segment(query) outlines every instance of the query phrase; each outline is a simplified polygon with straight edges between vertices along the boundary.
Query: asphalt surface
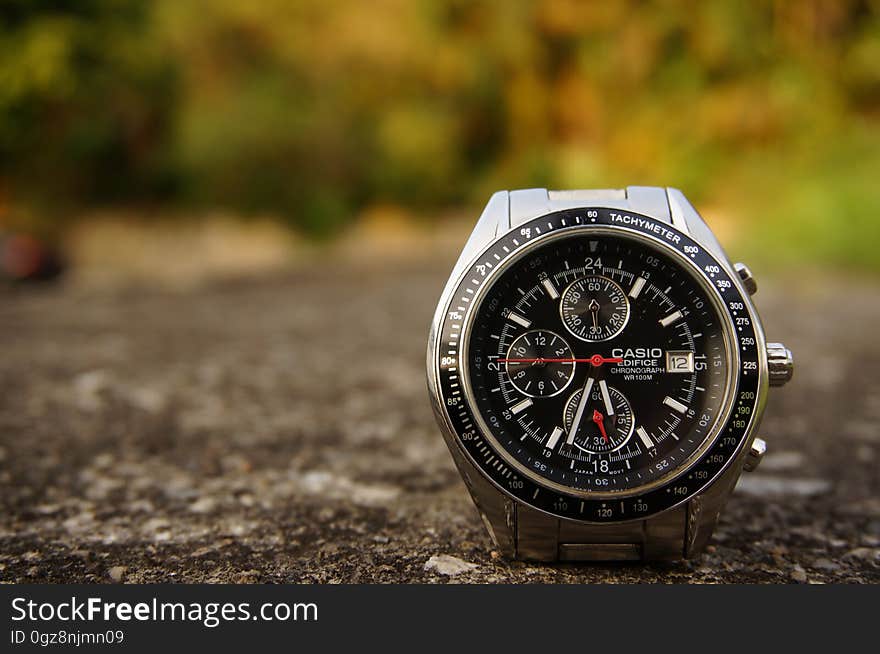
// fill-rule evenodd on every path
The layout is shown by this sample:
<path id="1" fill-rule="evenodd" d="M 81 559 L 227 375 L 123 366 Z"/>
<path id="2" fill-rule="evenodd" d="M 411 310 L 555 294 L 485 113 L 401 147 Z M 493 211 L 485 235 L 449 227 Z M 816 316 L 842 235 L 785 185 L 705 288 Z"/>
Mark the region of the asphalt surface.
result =
<path id="1" fill-rule="evenodd" d="M 0 290 L 0 581 L 7 582 L 758 582 L 880 582 L 880 350 L 875 333 L 880 320 L 880 288 L 867 283 L 825 280 L 822 284 L 765 283 L 756 297 L 771 340 L 783 340 L 796 352 L 796 380 L 773 394 L 761 431 L 770 448 L 760 470 L 745 477 L 724 514 L 709 553 L 696 561 L 659 565 L 535 565 L 505 561 L 494 553 L 435 426 L 426 395 L 423 371 L 426 330 L 448 268 L 444 262 L 424 266 L 301 272 L 271 279 L 218 283 L 196 290 L 176 292 L 141 288 L 102 290 L 64 286 Z M 841 298 L 858 298 L 847 302 L 844 321 L 839 309 Z"/>

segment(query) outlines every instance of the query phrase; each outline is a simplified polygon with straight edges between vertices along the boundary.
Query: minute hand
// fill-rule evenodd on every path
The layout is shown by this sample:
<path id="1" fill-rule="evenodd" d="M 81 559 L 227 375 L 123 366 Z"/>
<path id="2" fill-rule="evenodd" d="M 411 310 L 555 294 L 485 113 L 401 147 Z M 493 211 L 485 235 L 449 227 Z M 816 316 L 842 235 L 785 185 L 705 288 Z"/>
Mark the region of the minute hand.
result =
<path id="1" fill-rule="evenodd" d="M 566 440 L 566 444 L 572 444 L 577 433 L 587 405 L 589 396 L 594 382 L 594 378 L 590 376 L 586 379 L 573 421 Z"/>
<path id="2" fill-rule="evenodd" d="M 614 409 L 606 381 L 603 378 L 599 383 L 601 393 L 606 410 L 608 416 L 614 416 Z"/>

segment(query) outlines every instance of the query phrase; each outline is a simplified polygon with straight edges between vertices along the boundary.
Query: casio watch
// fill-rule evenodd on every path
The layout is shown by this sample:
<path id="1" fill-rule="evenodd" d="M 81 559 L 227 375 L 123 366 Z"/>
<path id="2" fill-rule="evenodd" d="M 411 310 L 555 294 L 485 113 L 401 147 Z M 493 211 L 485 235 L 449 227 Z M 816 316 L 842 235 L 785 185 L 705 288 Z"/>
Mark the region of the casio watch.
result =
<path id="1" fill-rule="evenodd" d="M 702 551 L 742 470 L 754 470 L 766 448 L 756 433 L 770 386 L 782 385 L 793 376 L 792 353 L 781 344 L 767 343 L 751 297 L 757 286 L 747 266 L 730 263 L 711 230 L 681 192 L 672 188 L 632 186 L 622 190 L 501 190 L 491 198 L 465 246 L 440 299 L 430 333 L 427 353 L 428 383 L 434 411 L 452 456 L 498 550 L 512 558 L 545 561 L 651 560 L 689 558 Z"/>

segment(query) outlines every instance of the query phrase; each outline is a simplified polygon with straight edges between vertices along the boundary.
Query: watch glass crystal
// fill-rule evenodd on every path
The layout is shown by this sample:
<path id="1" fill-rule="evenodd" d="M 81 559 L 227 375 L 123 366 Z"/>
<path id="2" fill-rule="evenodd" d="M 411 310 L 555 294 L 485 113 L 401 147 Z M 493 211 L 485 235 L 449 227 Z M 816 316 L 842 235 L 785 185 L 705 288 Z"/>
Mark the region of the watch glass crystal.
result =
<path id="1" fill-rule="evenodd" d="M 482 427 L 507 461 L 524 473 L 565 489 L 586 493 L 632 492 L 670 477 L 701 453 L 732 396 L 728 341 L 720 314 L 706 285 L 688 265 L 644 239 L 620 233 L 575 231 L 538 242 L 501 268 L 474 304 L 465 336 L 468 365 L 466 384 Z"/>

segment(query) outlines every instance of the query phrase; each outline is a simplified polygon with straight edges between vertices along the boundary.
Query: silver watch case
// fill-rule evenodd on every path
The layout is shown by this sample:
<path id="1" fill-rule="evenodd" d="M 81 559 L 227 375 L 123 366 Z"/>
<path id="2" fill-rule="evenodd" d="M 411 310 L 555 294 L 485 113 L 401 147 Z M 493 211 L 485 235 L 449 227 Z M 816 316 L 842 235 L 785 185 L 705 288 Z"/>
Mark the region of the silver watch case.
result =
<path id="1" fill-rule="evenodd" d="M 710 507 L 711 525 L 740 473 L 766 401 L 768 385 L 766 347 L 763 328 L 745 287 L 709 228 L 679 191 L 668 189 L 671 220 L 630 210 L 625 201 L 597 201 L 589 206 L 567 208 L 510 222 L 510 192 L 494 193 L 465 246 L 440 299 L 430 330 L 427 354 L 428 385 L 434 411 L 453 458 L 497 542 L 498 522 L 503 516 L 491 516 L 491 507 L 517 503 L 559 519 L 588 524 L 615 524 L 647 520 L 689 504 Z M 715 296 L 728 323 L 725 327 L 730 343 L 736 342 L 733 364 L 735 392 L 701 456 L 655 489 L 620 494 L 620 501 L 606 498 L 589 499 L 575 492 L 565 493 L 522 474 L 497 453 L 480 429 L 456 379 L 467 373 L 468 361 L 462 361 L 458 335 L 465 334 L 471 317 L 471 301 L 494 282 L 496 271 L 556 233 L 598 229 L 628 230 L 691 267 Z M 708 533 L 692 535 L 691 540 L 706 541 Z M 497 494 L 501 504 L 488 497 Z M 659 224 L 665 236 L 657 236 Z"/>

